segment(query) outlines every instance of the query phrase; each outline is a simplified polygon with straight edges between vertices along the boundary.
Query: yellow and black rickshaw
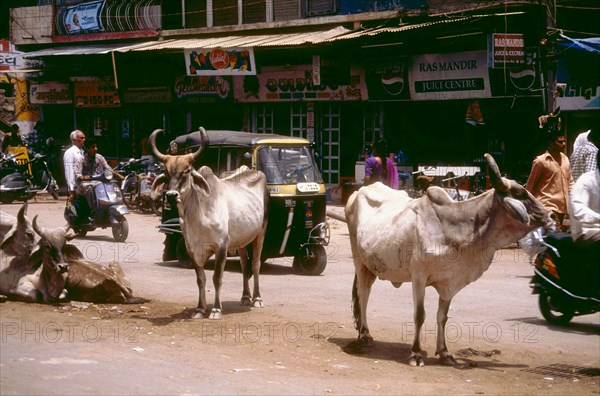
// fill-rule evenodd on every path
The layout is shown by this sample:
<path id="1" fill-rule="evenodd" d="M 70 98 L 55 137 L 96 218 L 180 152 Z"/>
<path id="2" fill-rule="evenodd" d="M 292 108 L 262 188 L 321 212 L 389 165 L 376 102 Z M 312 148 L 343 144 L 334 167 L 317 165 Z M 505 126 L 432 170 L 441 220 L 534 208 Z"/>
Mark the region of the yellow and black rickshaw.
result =
<path id="1" fill-rule="evenodd" d="M 265 172 L 270 193 L 268 226 L 262 253 L 262 260 L 279 257 L 293 257 L 293 268 L 295 272 L 308 275 L 319 275 L 325 270 L 327 260 L 325 247 L 329 244 L 330 233 L 326 218 L 326 193 L 322 177 L 315 160 L 310 142 L 305 139 L 273 134 L 263 134 L 218 130 L 207 130 L 209 144 L 198 165 L 208 165 L 216 175 L 222 175 L 243 165 Z M 159 227 L 160 231 L 167 234 L 163 259 L 177 258 L 183 266 L 189 266 L 189 260 L 181 234 L 177 209 L 169 206 L 164 199 L 163 221 Z M 199 131 L 175 138 L 170 145 L 170 151 L 179 154 L 195 151 L 199 146 L 201 140 Z"/>

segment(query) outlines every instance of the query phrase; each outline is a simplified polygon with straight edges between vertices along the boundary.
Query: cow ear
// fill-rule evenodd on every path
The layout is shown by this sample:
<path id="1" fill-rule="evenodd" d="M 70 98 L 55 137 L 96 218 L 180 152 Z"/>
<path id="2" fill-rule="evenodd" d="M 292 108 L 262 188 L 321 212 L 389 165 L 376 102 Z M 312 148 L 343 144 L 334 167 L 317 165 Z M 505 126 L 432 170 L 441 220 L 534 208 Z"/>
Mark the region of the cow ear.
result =
<path id="1" fill-rule="evenodd" d="M 512 218 L 524 224 L 529 224 L 529 216 L 526 208 L 524 204 L 518 200 L 509 197 L 505 197 L 502 201 L 503 204 Z"/>
<path id="2" fill-rule="evenodd" d="M 206 197 L 210 196 L 211 192 L 210 186 L 208 184 L 205 178 L 199 173 L 195 170 L 193 170 L 192 173 L 192 177 L 194 185 L 198 187 L 201 193 Z"/>
<path id="3" fill-rule="evenodd" d="M 72 244 L 66 244 L 64 248 L 63 249 L 63 254 L 65 258 L 72 259 L 84 259 L 84 257 L 82 253 L 78 248 L 78 247 Z"/>

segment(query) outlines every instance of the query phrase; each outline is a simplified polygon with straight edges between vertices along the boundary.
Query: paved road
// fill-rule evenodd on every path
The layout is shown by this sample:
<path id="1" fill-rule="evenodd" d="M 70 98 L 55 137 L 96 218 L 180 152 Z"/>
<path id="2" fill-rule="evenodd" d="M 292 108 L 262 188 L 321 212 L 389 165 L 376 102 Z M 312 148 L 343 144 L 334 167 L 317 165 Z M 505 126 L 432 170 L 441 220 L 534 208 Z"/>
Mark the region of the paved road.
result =
<path id="1" fill-rule="evenodd" d="M 436 292 L 428 288 L 426 303 L 427 316 L 423 345 L 429 353 L 425 368 L 409 368 L 407 363 L 412 335 L 412 299 L 409 284 L 396 289 L 386 282 L 375 282 L 369 306 L 369 323 L 376 346 L 357 356 L 349 347 L 356 336 L 351 311 L 351 288 L 354 271 L 345 224 L 331 219 L 332 235 L 328 265 L 322 276 L 308 277 L 292 274 L 291 259 L 270 260 L 261 270 L 261 291 L 266 307 L 258 310 L 240 306 L 241 277 L 236 260 L 228 260 L 223 289 L 224 313 L 223 322 L 189 320 L 198 293 L 193 270 L 179 268 L 176 262 L 161 262 L 162 235 L 156 231 L 159 219 L 153 215 L 129 214 L 130 236 L 126 243 L 114 243 L 109 229 L 90 232 L 86 238 L 73 240 L 89 259 L 104 263 L 118 259 L 133 284 L 135 294 L 153 300 L 147 304 L 130 306 L 82 306 L 65 304 L 54 306 L 9 302 L 0 305 L 1 338 L 0 349 L 0 394 L 399 394 L 465 393 L 494 394 L 599 394 L 598 373 L 588 370 L 600 368 L 600 314 L 575 318 L 570 326 L 563 328 L 546 325 L 527 286 L 532 272 L 525 254 L 519 249 L 499 250 L 492 265 L 482 278 L 461 291 L 451 305 L 447 336 L 449 347 L 462 364 L 457 368 L 438 366 L 434 356 Z M 62 225 L 63 203 L 42 198 L 29 206 L 29 216 L 38 214 L 40 226 Z M 20 204 L 2 205 L 2 210 L 16 215 Z M 475 352 L 501 351 L 501 355 L 468 355 L 468 348 Z M 212 304 L 212 284 L 206 294 Z"/>

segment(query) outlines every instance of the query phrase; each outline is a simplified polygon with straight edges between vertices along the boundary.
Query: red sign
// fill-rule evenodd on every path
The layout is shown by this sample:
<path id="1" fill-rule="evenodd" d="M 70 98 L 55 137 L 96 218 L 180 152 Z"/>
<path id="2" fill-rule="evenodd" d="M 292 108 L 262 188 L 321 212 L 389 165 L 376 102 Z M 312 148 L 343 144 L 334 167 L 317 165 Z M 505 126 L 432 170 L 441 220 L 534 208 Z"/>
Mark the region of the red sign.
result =
<path id="1" fill-rule="evenodd" d="M 525 65 L 525 48 L 523 36 L 522 34 L 498 34 L 496 33 L 492 35 L 491 46 L 492 63 L 493 67 L 517 67 Z"/>

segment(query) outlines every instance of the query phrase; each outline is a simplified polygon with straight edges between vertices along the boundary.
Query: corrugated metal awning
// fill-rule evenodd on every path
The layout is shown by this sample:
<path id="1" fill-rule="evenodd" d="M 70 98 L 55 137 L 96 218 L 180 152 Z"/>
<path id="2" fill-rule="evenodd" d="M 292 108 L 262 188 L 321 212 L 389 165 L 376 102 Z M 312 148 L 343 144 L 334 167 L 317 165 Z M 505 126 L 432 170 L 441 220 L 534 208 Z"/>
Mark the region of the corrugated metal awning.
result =
<path id="1" fill-rule="evenodd" d="M 145 43 L 125 44 L 106 44 L 100 45 L 96 44 L 94 45 L 66 46 L 49 48 L 21 54 L 25 58 L 34 58 L 52 56 L 85 55 L 107 54 L 111 52 L 125 52 L 134 48 L 151 44 L 155 42 L 143 42 Z"/>
<path id="2" fill-rule="evenodd" d="M 295 46 L 307 44 L 317 44 L 332 41 L 336 38 L 352 32 L 353 31 L 340 26 L 326 31 L 303 32 L 255 35 L 236 35 L 206 38 L 178 39 L 167 40 L 120 51 L 120 52 L 137 51 L 178 50 L 206 48 L 235 48 L 289 46 Z"/>

